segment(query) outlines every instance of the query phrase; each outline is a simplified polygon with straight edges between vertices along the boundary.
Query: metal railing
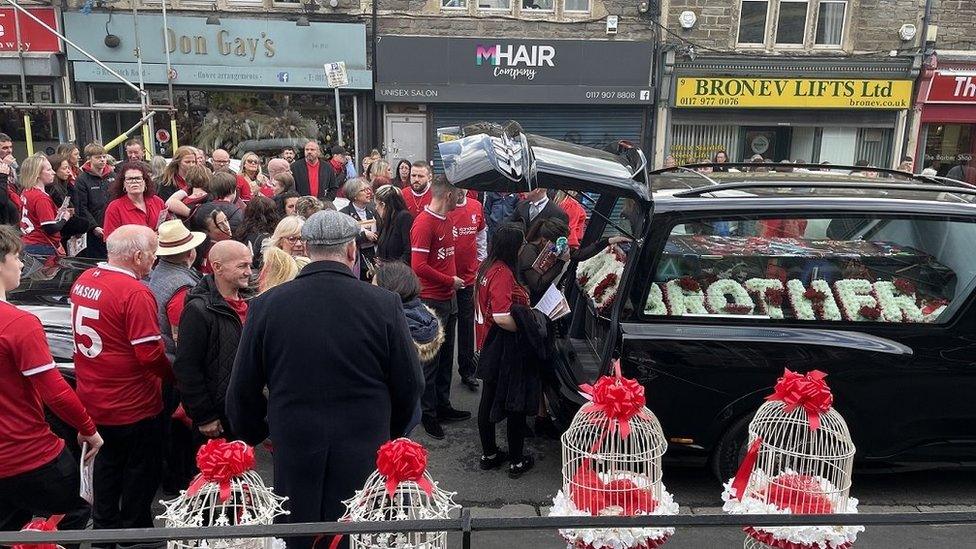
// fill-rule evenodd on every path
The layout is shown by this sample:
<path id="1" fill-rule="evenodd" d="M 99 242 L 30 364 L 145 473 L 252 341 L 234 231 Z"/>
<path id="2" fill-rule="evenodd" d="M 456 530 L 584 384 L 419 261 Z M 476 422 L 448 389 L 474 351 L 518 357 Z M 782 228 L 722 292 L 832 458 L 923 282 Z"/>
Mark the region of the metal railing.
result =
<path id="1" fill-rule="evenodd" d="M 228 538 L 267 538 L 318 537 L 323 535 L 410 532 L 444 532 L 461 534 L 461 548 L 470 549 L 472 533 L 485 532 L 539 530 L 557 530 L 562 528 L 651 527 L 667 527 L 682 528 L 764 526 L 771 527 L 825 525 L 891 526 L 976 525 L 976 512 L 966 511 L 941 512 L 877 513 L 822 515 L 730 515 L 722 514 L 616 517 L 551 517 L 473 518 L 470 509 L 463 508 L 457 518 L 434 520 L 412 520 L 362 523 L 332 522 L 190 528 L 163 528 L 84 530 L 45 532 L 32 531 L 0 532 L 0 545 L 49 543 L 66 544 L 121 542 L 125 543 Z"/>

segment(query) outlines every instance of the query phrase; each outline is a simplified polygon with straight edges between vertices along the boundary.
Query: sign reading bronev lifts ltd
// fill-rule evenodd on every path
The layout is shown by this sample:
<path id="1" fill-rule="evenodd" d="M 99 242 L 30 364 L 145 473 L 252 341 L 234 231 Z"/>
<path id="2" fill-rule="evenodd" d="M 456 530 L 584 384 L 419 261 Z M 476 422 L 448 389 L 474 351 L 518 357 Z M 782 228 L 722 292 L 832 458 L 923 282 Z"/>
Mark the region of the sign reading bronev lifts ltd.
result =
<path id="1" fill-rule="evenodd" d="M 908 80 L 845 79 L 744 78 L 709 77 L 685 77 L 677 79 L 675 105 L 680 108 L 764 108 L 835 109 L 907 109 L 911 105 L 913 81 Z"/>
<path id="2" fill-rule="evenodd" d="M 168 38 L 174 84 L 298 88 L 323 88 L 327 87 L 323 63 L 341 61 L 346 63 L 350 81 L 348 88 L 367 89 L 372 88 L 372 74 L 366 67 L 366 41 L 364 24 L 314 23 L 307 27 L 297 27 L 294 22 L 280 20 L 220 18 L 220 25 L 206 25 L 206 17 L 168 16 L 168 27 L 164 30 L 161 14 L 146 14 L 138 17 L 144 80 L 152 84 L 166 83 L 166 34 Z M 137 82 L 138 70 L 133 52 L 136 46 L 133 18 L 128 14 L 113 14 L 109 23 L 108 14 L 94 13 L 64 12 L 64 24 L 68 37 L 127 78 Z M 68 59 L 74 62 L 76 80 L 91 82 L 118 82 L 113 76 L 73 48 L 68 47 Z M 119 47 L 109 48 L 104 43 L 106 22 L 110 32 L 122 39 Z"/>
<path id="3" fill-rule="evenodd" d="M 381 36 L 377 46 L 378 62 L 376 100 L 383 102 L 451 102 L 600 104 L 651 104 L 652 92 L 649 84 L 653 45 L 647 42 L 609 41 L 533 40 L 493 38 L 452 38 Z"/>

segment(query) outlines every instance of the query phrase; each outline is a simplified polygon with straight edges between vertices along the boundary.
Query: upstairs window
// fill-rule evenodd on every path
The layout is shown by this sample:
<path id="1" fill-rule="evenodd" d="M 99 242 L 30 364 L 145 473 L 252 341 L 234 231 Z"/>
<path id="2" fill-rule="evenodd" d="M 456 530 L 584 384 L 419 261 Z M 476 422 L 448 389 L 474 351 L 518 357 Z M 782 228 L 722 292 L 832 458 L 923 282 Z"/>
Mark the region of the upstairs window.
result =
<path id="1" fill-rule="evenodd" d="M 845 36 L 849 0 L 741 0 L 737 44 L 746 47 L 761 47 L 765 49 L 801 49 L 838 48 L 842 46 Z"/>

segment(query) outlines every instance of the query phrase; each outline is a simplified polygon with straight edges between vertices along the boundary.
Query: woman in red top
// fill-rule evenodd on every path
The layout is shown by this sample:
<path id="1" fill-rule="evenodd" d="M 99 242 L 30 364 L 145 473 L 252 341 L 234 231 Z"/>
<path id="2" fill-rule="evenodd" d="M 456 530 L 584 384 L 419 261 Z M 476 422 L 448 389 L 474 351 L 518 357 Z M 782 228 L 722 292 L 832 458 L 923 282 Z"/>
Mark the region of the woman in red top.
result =
<path id="1" fill-rule="evenodd" d="M 211 176 L 209 171 L 201 166 L 192 166 L 187 169 L 185 178 L 187 189 L 177 191 L 165 201 L 166 209 L 180 219 L 185 220 L 191 216 L 194 209 L 199 205 L 210 201 L 209 186 Z"/>
<path id="2" fill-rule="evenodd" d="M 70 215 L 67 211 L 61 211 L 44 189 L 54 181 L 55 173 L 45 155 L 38 153 L 25 160 L 21 166 L 21 178 L 23 213 L 21 221 L 22 239 L 26 253 L 48 256 L 56 254 L 65 255 L 60 240 L 60 232 Z"/>
<path id="3" fill-rule="evenodd" d="M 70 174 L 67 180 L 67 189 L 72 190 L 79 174 L 81 173 L 80 168 L 80 151 L 78 146 L 73 143 L 62 143 L 57 148 L 55 154 L 68 159 Z M 57 171 L 59 166 L 52 166 Z"/>
<path id="4" fill-rule="evenodd" d="M 272 184 L 269 179 L 263 172 L 260 157 L 256 154 L 252 152 L 243 154 L 240 173 L 237 176 L 237 188 L 238 198 L 245 202 L 249 202 L 254 195 L 260 193 L 262 189 Z"/>
<path id="5" fill-rule="evenodd" d="M 130 224 L 141 225 L 156 230 L 161 220 L 161 215 L 165 209 L 164 201 L 155 194 L 155 190 L 148 167 L 143 162 L 127 162 L 120 168 L 121 177 L 115 180 L 110 187 L 109 196 L 113 199 L 106 208 L 103 227 L 106 239 L 116 229 L 120 226 Z"/>
<path id="6" fill-rule="evenodd" d="M 493 237 L 488 254 L 477 275 L 475 320 L 476 324 L 476 338 L 478 349 L 487 351 L 494 345 L 504 345 L 502 331 L 511 333 L 518 332 L 518 326 L 511 313 L 512 305 L 529 305 L 528 293 L 516 280 L 519 251 L 525 239 L 521 227 L 513 224 L 506 224 L 499 227 Z M 506 413 L 506 427 L 509 452 L 500 451 L 495 440 L 495 425 L 491 420 L 491 408 L 499 391 L 509 391 L 510 387 L 500 387 L 504 383 L 495 372 L 485 372 L 479 367 L 478 375 L 484 380 L 478 414 L 478 427 L 483 451 L 479 466 L 484 470 L 496 468 L 510 459 L 509 476 L 515 479 L 533 466 L 533 457 L 524 454 L 525 421 L 526 413 Z"/>
<path id="7" fill-rule="evenodd" d="M 197 165 L 196 149 L 189 146 L 181 146 L 174 151 L 174 155 L 164 171 L 159 184 L 159 190 L 158 194 L 163 200 L 167 199 L 178 190 L 186 190 L 187 186 L 185 178 L 187 170 L 191 167 Z"/>

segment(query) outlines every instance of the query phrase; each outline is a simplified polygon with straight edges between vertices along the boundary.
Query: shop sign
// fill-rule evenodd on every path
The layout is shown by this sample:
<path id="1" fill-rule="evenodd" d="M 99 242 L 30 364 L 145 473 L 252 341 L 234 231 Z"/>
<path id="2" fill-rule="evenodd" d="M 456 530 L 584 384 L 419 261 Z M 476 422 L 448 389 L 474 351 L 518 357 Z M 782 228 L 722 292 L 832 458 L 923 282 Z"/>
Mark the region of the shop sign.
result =
<path id="1" fill-rule="evenodd" d="M 170 81 L 175 85 L 196 86 L 247 87 L 294 89 L 312 88 L 321 90 L 328 87 L 325 73 L 321 65 L 313 68 L 252 67 L 242 67 L 211 65 L 174 65 L 170 73 Z M 93 62 L 85 62 L 75 61 L 74 66 L 75 81 L 84 82 L 115 83 L 120 82 L 112 74 Z M 167 84 L 166 65 L 155 64 L 143 64 L 142 77 L 146 84 Z M 363 69 L 347 70 L 350 85 L 344 87 L 350 89 L 372 89 L 372 74 L 370 70 Z M 108 63 L 108 66 L 130 81 L 136 81 L 140 77 L 137 63 Z"/>
<path id="2" fill-rule="evenodd" d="M 61 52 L 61 39 L 24 14 L 20 12 L 19 17 L 21 44 L 26 53 L 34 52 L 55 53 Z M 14 8 L 0 8 L 0 51 L 9 52 L 18 52 L 17 27 Z M 30 13 L 54 29 L 58 29 L 58 18 L 54 8 L 27 8 Z"/>
<path id="3" fill-rule="evenodd" d="M 802 109 L 907 109 L 911 103 L 913 82 L 908 80 L 745 78 L 681 77 L 677 82 L 675 105 L 680 108 L 779 108 Z"/>
<path id="4" fill-rule="evenodd" d="M 648 42 L 505 39 L 501 38 L 444 38 L 401 36 L 381 36 L 377 45 L 378 66 L 376 100 L 382 102 L 456 102 L 602 104 L 650 104 L 653 96 L 649 85 L 653 45 Z"/>
<path id="5" fill-rule="evenodd" d="M 940 103 L 971 104 L 976 105 L 976 72 L 970 71 L 966 72 L 958 71 L 938 71 L 931 80 L 926 100 L 927 103 Z"/>

